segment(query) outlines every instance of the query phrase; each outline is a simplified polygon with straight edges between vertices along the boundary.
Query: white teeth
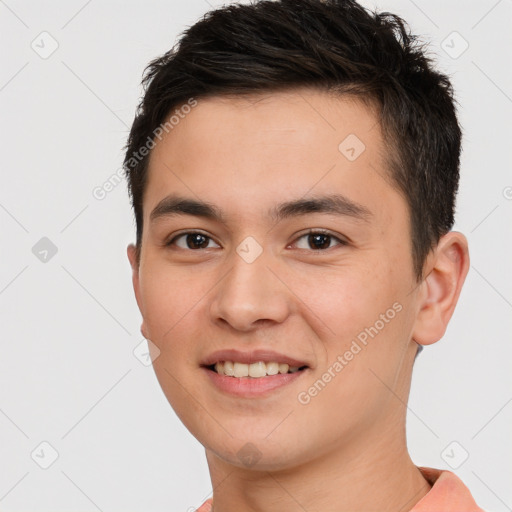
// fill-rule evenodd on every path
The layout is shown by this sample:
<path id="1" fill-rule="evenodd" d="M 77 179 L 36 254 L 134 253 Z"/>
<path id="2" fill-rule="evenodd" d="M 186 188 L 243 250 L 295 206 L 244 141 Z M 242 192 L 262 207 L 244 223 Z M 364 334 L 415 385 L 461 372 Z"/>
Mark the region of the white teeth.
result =
<path id="1" fill-rule="evenodd" d="M 234 365 L 234 377 L 245 377 L 249 376 L 249 365 L 242 363 L 235 362 Z"/>
<path id="2" fill-rule="evenodd" d="M 279 373 L 279 364 L 275 362 L 270 362 L 266 363 L 266 371 L 267 375 L 275 375 Z"/>
<path id="3" fill-rule="evenodd" d="M 280 364 L 276 362 L 266 362 L 261 361 L 249 364 L 229 361 L 224 361 L 215 363 L 215 371 L 220 375 L 236 377 L 245 377 L 260 378 L 269 375 L 292 373 L 299 371 L 299 367 L 290 367 L 287 363 Z"/>
<path id="4" fill-rule="evenodd" d="M 225 361 L 223 367 L 224 375 L 229 376 L 234 376 L 234 366 L 232 362 L 230 361 Z"/>
<path id="5" fill-rule="evenodd" d="M 263 362 L 258 362 L 248 365 L 248 375 L 255 378 L 262 377 L 266 376 L 266 364 Z"/>

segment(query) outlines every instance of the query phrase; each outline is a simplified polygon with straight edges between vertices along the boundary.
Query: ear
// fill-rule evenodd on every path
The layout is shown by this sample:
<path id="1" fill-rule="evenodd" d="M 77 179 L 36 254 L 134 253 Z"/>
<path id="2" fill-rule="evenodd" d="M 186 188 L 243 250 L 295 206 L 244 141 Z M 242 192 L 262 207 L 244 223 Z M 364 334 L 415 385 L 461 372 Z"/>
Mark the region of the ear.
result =
<path id="1" fill-rule="evenodd" d="M 141 332 L 143 336 L 147 339 L 149 339 L 145 331 L 144 318 L 140 288 L 139 269 L 139 265 L 137 261 L 137 247 L 133 244 L 129 244 L 127 248 L 127 254 L 132 270 L 132 282 L 137 303 L 140 312 L 143 318 L 141 326 Z"/>
<path id="2" fill-rule="evenodd" d="M 451 231 L 442 237 L 436 247 L 427 259 L 426 268 L 431 270 L 420 285 L 418 311 L 412 335 L 413 339 L 421 345 L 429 345 L 441 339 L 445 332 L 453 313 L 469 268 L 470 263 L 467 239 L 462 233 Z"/>

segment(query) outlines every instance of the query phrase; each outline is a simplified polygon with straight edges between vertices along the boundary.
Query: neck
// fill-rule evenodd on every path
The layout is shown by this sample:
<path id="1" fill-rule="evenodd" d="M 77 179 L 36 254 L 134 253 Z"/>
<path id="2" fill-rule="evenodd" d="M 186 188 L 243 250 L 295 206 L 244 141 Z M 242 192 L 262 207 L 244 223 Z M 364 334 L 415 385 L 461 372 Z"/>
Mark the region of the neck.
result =
<path id="1" fill-rule="evenodd" d="M 410 388 L 410 370 L 395 381 L 393 388 L 400 400 L 391 400 L 384 415 L 359 425 L 348 439 L 344 434 L 334 443 L 323 446 L 321 453 L 316 450 L 313 455 L 304 455 L 302 462 L 282 468 L 266 470 L 277 467 L 261 459 L 266 469 L 258 468 L 258 462 L 250 468 L 241 467 L 228 462 L 207 448 L 206 455 L 213 487 L 213 512 L 283 512 L 303 512 L 307 510 L 346 512 L 408 512 L 430 491 L 431 487 L 411 460 L 407 450 L 405 425 L 406 419 L 406 404 Z M 410 344 L 407 354 L 410 367 L 417 349 Z"/>
<path id="2" fill-rule="evenodd" d="M 221 459 L 210 450 L 206 450 L 207 458 L 214 490 L 213 501 L 215 512 L 238 512 L 242 510 L 249 512 L 303 512 L 307 510 L 330 510 L 340 512 L 376 511 L 383 512 L 407 512 L 428 493 L 431 487 L 411 460 L 406 448 L 405 439 L 397 439 L 395 430 L 388 435 L 380 429 L 377 436 L 368 437 L 368 432 L 360 436 L 360 442 L 354 440 L 345 446 L 337 447 L 328 453 L 289 469 L 273 471 L 241 468 L 232 465 Z M 369 443 L 367 439 L 377 439 L 375 443 Z"/>

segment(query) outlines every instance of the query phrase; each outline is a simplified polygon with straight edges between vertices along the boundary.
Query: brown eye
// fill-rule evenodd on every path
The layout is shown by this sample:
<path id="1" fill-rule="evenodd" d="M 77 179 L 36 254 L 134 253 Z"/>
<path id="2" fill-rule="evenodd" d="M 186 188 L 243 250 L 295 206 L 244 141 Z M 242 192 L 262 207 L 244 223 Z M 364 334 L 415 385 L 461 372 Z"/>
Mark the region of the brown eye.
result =
<path id="1" fill-rule="evenodd" d="M 208 238 L 205 236 L 201 234 L 197 233 L 193 234 L 188 234 L 185 238 L 187 247 L 191 249 L 202 248 L 206 248 L 208 245 Z"/>
<path id="2" fill-rule="evenodd" d="M 306 247 L 298 247 L 304 249 L 311 249 L 315 251 L 320 251 L 332 248 L 331 243 L 334 241 L 338 242 L 338 245 L 348 245 L 345 241 L 327 232 L 319 231 L 311 231 L 301 236 L 298 240 L 306 239 Z"/>
<path id="3" fill-rule="evenodd" d="M 186 233 L 183 233 L 175 237 L 166 244 L 166 246 L 170 246 L 175 245 L 180 248 L 185 249 L 197 250 L 198 249 L 204 249 L 208 248 L 209 243 L 214 241 L 209 237 L 201 233 L 197 232 L 190 232 Z M 177 240 L 184 239 L 184 243 L 178 243 Z"/>
<path id="4" fill-rule="evenodd" d="M 326 249 L 330 247 L 331 238 L 329 235 L 321 234 L 313 234 L 308 236 L 308 242 L 312 248 L 317 249 Z"/>

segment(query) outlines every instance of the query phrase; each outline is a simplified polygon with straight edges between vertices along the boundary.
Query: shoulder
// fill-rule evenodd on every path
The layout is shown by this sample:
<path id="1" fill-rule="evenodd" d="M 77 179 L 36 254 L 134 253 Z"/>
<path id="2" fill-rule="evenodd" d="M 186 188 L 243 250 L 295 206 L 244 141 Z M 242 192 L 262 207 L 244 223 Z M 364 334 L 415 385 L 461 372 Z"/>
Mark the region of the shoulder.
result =
<path id="1" fill-rule="evenodd" d="M 196 511 L 197 512 L 210 512 L 212 509 L 212 498 L 208 498 Z"/>
<path id="2" fill-rule="evenodd" d="M 434 510 L 441 512 L 485 512 L 475 502 L 469 490 L 458 476 L 454 473 L 450 471 L 424 467 L 418 467 L 423 476 L 432 486 L 431 490 L 417 503 L 410 512 L 430 512 Z"/>

